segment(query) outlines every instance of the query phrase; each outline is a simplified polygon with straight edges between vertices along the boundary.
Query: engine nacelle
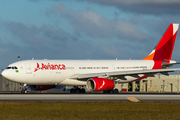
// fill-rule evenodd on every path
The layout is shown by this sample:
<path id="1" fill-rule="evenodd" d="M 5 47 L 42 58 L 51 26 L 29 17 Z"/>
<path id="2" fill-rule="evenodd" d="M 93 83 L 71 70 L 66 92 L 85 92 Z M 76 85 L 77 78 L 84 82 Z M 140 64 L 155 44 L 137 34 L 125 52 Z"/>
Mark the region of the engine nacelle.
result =
<path id="1" fill-rule="evenodd" d="M 56 85 L 28 85 L 31 89 L 32 90 L 46 90 L 51 89 L 56 87 Z"/>
<path id="2" fill-rule="evenodd" d="M 88 90 L 105 91 L 106 90 L 113 89 L 115 86 L 115 82 L 112 80 L 104 78 L 91 78 L 87 80 L 87 82 L 86 86 Z"/>

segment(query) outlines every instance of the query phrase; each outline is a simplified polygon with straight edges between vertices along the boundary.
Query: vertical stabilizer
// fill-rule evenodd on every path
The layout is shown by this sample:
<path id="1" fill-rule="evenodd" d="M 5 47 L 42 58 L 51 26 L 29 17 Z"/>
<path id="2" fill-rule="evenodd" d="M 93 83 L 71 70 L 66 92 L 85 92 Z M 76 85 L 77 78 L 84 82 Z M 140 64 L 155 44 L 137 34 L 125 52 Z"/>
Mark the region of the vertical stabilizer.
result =
<path id="1" fill-rule="evenodd" d="M 176 37 L 179 25 L 180 24 L 175 24 L 171 23 L 166 31 L 159 42 L 155 48 L 148 56 L 143 59 L 144 60 L 171 60 L 171 58 L 173 50 Z"/>

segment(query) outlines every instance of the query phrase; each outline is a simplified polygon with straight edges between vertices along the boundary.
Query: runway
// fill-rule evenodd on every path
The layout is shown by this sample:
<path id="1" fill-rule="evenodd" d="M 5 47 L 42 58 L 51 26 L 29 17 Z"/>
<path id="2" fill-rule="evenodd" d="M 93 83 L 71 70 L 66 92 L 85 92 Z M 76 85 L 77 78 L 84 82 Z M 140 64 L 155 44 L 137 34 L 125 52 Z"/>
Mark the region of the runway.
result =
<path id="1" fill-rule="evenodd" d="M 180 102 L 180 94 L 0 94 L 0 101 L 21 101 L 25 102 L 30 101 L 46 101 L 51 102 L 66 101 L 75 102 L 88 101 L 86 102 L 95 101 L 99 102 L 104 101 L 114 101 L 118 102 L 129 101 L 137 102 L 141 101 L 145 102 L 162 101 L 168 101 L 172 102 L 173 101 Z"/>

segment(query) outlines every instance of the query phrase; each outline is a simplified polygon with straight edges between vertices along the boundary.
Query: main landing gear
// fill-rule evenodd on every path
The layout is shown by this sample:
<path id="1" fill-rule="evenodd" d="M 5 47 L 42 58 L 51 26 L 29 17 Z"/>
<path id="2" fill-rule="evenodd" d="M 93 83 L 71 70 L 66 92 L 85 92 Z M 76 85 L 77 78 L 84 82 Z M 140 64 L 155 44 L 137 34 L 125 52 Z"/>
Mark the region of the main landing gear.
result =
<path id="1" fill-rule="evenodd" d="M 75 87 L 71 89 L 70 92 L 71 93 L 86 93 L 85 89 L 83 88 L 82 88 Z"/>
<path id="2" fill-rule="evenodd" d="M 107 90 L 102 92 L 106 94 L 107 93 L 119 93 L 118 90 L 119 89 L 110 89 L 112 90 Z"/>
<path id="3" fill-rule="evenodd" d="M 75 87 L 71 89 L 70 92 L 71 93 L 86 93 L 85 89 L 83 88 L 82 88 Z M 118 89 L 113 89 L 109 90 L 103 91 L 104 94 L 108 94 L 111 93 L 109 94 L 115 93 L 119 93 Z"/>

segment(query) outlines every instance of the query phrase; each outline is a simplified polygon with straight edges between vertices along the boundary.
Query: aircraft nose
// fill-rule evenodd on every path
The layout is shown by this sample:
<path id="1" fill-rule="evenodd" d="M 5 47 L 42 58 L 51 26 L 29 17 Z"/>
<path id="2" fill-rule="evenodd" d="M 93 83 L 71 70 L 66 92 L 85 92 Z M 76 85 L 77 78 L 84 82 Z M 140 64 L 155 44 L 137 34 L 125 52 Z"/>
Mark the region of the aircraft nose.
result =
<path id="1" fill-rule="evenodd" d="M 7 78 L 8 74 L 7 70 L 3 70 L 1 74 L 3 77 Z"/>
<path id="2" fill-rule="evenodd" d="M 1 74 L 4 78 L 5 72 L 3 71 L 5 71 L 4 69 L 1 73 Z"/>

